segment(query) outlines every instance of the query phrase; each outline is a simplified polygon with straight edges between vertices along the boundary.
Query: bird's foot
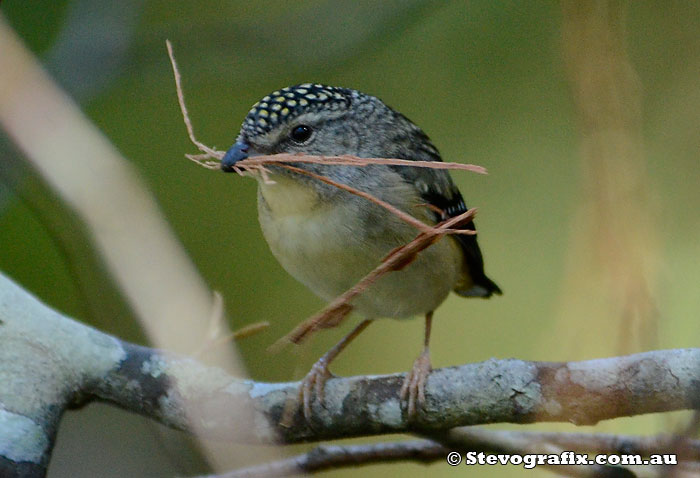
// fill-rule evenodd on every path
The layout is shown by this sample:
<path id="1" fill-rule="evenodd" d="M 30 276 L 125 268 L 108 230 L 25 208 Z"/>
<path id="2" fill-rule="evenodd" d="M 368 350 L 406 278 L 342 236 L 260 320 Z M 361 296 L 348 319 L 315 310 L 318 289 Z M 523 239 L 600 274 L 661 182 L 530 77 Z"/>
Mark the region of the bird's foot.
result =
<path id="1" fill-rule="evenodd" d="M 322 405 L 324 400 L 325 382 L 334 376 L 328 369 L 329 362 L 325 356 L 319 359 L 301 382 L 299 389 L 298 401 L 302 406 L 302 411 L 307 422 L 311 422 L 312 410 L 312 403 L 314 399 Z"/>
<path id="2" fill-rule="evenodd" d="M 415 417 L 418 407 L 422 408 L 425 404 L 425 386 L 427 378 L 432 370 L 429 351 L 427 347 L 414 362 L 412 370 L 407 375 L 401 388 L 400 395 L 401 400 L 407 403 L 407 415 L 410 421 Z"/>

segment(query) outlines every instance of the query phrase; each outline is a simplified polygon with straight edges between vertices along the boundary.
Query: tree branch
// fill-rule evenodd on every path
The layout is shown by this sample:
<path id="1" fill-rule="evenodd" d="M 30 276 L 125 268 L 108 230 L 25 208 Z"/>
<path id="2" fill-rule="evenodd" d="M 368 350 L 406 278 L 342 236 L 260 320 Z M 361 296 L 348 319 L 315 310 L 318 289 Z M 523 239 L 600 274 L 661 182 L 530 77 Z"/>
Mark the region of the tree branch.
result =
<path id="1" fill-rule="evenodd" d="M 422 463 L 429 463 L 444 459 L 449 450 L 438 443 L 430 440 L 411 440 L 409 441 L 354 445 L 322 445 L 315 447 L 310 451 L 290 458 L 232 471 L 227 473 L 202 476 L 197 478 L 263 478 L 294 475 L 300 473 L 313 473 L 331 469 L 381 463 L 388 463 L 398 461 L 414 461 Z"/>
<path id="2" fill-rule="evenodd" d="M 459 426 L 502 422 L 519 423 L 562 421 L 586 424 L 617 417 L 694 408 L 698 406 L 700 377 L 700 349 L 665 350 L 620 357 L 567 363 L 529 362 L 515 359 L 495 360 L 435 370 L 428 379 L 426 390 L 427 403 L 414 422 L 408 420 L 398 397 L 404 374 L 335 378 L 327 381 L 324 407 L 315 403 L 310 424 L 297 412 L 289 427 L 279 426 L 287 401 L 296 399 L 298 383 L 261 383 L 237 378 L 193 359 L 125 342 L 58 314 L 0 273 L 0 465 L 0 471 L 31 467 L 28 476 L 43 476 L 63 411 L 97 399 L 151 418 L 166 425 L 205 436 L 256 443 L 295 443 L 367 435 L 403 432 L 435 435 Z"/>
<path id="3" fill-rule="evenodd" d="M 603 434 L 539 432 L 533 431 L 493 430 L 470 427 L 462 427 L 450 431 L 442 439 L 450 442 L 446 446 L 437 441 L 428 439 L 353 445 L 320 445 L 303 454 L 281 460 L 245 468 L 221 474 L 202 476 L 198 478 L 264 478 L 293 475 L 300 473 L 314 473 L 326 470 L 372 464 L 411 461 L 426 464 L 440 462 L 447 463 L 446 457 L 451 451 L 497 453 L 516 453 L 522 455 L 530 453 L 559 453 L 564 450 L 574 450 L 578 453 L 619 454 L 632 454 L 647 457 L 652 454 L 679 453 L 685 461 L 678 464 L 685 468 L 696 466 L 700 460 L 700 440 L 688 440 L 679 445 L 678 437 L 665 435 L 655 436 L 630 436 Z M 556 465 L 548 467 L 550 471 L 568 476 L 601 476 L 594 474 L 611 467 L 585 465 L 573 466 Z M 620 473 L 611 476 L 627 476 Z"/>

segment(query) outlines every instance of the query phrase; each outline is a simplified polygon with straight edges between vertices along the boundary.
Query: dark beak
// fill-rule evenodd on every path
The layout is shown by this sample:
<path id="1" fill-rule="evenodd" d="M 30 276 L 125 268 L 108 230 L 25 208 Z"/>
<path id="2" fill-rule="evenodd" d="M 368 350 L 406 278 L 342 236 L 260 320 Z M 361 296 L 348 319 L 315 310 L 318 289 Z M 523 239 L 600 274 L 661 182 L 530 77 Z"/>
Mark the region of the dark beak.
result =
<path id="1" fill-rule="evenodd" d="M 225 172 L 233 172 L 235 164 L 242 160 L 248 158 L 249 145 L 242 141 L 237 141 L 226 153 L 221 162 L 221 169 Z"/>

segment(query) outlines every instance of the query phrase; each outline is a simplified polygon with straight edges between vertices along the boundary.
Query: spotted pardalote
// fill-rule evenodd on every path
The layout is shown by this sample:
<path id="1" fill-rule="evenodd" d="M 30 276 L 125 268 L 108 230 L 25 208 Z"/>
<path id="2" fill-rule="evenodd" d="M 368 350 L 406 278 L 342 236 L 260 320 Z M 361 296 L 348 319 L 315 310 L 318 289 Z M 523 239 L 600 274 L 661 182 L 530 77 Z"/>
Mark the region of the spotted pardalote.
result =
<path id="1" fill-rule="evenodd" d="M 289 273 L 323 299 L 329 301 L 347 290 L 378 265 L 389 252 L 415 238 L 417 230 L 385 209 L 362 198 L 308 176 L 270 164 L 268 181 L 258 178 L 258 213 L 262 230 L 273 254 Z M 350 155 L 367 158 L 391 158 L 441 162 L 440 153 L 420 128 L 377 98 L 352 89 L 307 83 L 274 91 L 257 102 L 246 116 L 235 143 L 222 160 L 222 170 L 231 171 L 237 162 L 249 157 L 282 153 L 302 153 L 321 156 Z M 475 235 L 450 235 L 420 253 L 413 262 L 401 270 L 386 275 L 352 302 L 355 311 L 364 319 L 358 330 L 376 318 L 407 318 L 419 315 L 427 316 L 426 349 L 407 378 L 402 394 L 408 401 L 408 411 L 412 416 L 424 398 L 425 378 L 430 369 L 427 347 L 431 314 L 452 290 L 463 297 L 489 297 L 502 291 L 484 272 L 484 262 Z M 468 208 L 447 170 L 387 165 L 354 166 L 294 163 L 295 166 L 366 192 L 431 225 L 465 212 Z M 310 417 L 312 385 L 319 397 L 328 373 L 327 366 L 347 341 L 323 357 L 306 378 L 302 390 L 305 414 Z M 462 227 L 474 230 L 474 223 L 470 222 Z"/>

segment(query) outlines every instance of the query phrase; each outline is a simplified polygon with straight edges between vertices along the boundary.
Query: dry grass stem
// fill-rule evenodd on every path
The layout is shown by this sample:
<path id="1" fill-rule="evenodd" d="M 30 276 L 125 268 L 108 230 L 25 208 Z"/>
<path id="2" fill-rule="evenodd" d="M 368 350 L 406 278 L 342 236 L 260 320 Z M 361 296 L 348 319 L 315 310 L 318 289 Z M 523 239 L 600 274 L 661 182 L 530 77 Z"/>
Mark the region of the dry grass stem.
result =
<path id="1" fill-rule="evenodd" d="M 460 215 L 440 223 L 426 232 L 421 232 L 413 241 L 390 252 L 379 265 L 350 289 L 338 297 L 318 313 L 304 321 L 288 334 L 273 344 L 270 348 L 274 352 L 287 343 L 300 343 L 316 330 L 337 326 L 352 310 L 351 301 L 387 273 L 399 270 L 406 266 L 416 258 L 417 254 L 439 240 L 455 226 L 459 226 L 473 219 L 477 210 L 473 208 Z"/>
<path id="2" fill-rule="evenodd" d="M 222 335 L 224 331 L 228 330 L 226 322 L 223 299 L 221 295 L 218 291 L 213 291 L 212 310 L 210 316 L 205 339 L 201 345 L 191 354 L 194 357 L 200 357 L 207 352 L 232 341 L 246 338 L 256 334 L 269 327 L 269 322 L 265 321 L 251 324 L 226 335 Z"/>
<path id="3" fill-rule="evenodd" d="M 332 156 L 319 156 L 296 154 L 289 154 L 284 153 L 272 155 L 252 157 L 240 162 L 251 165 L 275 163 L 321 163 L 331 165 L 343 165 L 361 167 L 375 164 L 414 167 L 421 167 L 433 169 L 458 170 L 465 170 L 481 174 L 488 174 L 486 168 L 477 165 L 448 162 L 422 161 L 401 159 L 381 158 L 363 158 L 350 155 Z"/>
<path id="4" fill-rule="evenodd" d="M 363 198 L 386 209 L 390 212 L 409 224 L 415 227 L 420 231 L 428 233 L 433 230 L 433 226 L 428 225 L 388 203 L 379 199 L 372 195 L 342 183 L 339 183 L 328 178 L 290 165 L 281 164 L 280 166 L 287 169 L 313 178 L 325 183 L 346 191 Z M 475 231 L 469 230 L 450 229 L 447 233 L 456 234 L 475 234 Z"/>
<path id="5" fill-rule="evenodd" d="M 233 332 L 230 337 L 234 340 L 238 340 L 250 337 L 268 328 L 270 324 L 268 321 L 261 321 L 243 327 Z"/>
<path id="6" fill-rule="evenodd" d="M 195 358 L 201 357 L 223 345 L 227 344 L 231 342 L 247 338 L 252 336 L 268 328 L 270 324 L 268 321 L 261 321 L 243 327 L 235 331 L 224 336 L 217 336 L 210 339 L 198 349 L 196 353 L 192 354 Z"/>
<path id="7" fill-rule="evenodd" d="M 331 165 L 364 167 L 373 164 L 440 169 L 466 170 L 487 175 L 486 169 L 477 165 L 443 162 L 419 161 L 385 158 L 361 158 L 349 155 L 335 156 L 319 156 L 295 154 L 277 154 L 275 155 L 257 156 L 237 162 L 233 169 L 238 175 L 261 174 L 264 181 L 270 182 L 265 166 L 273 164 L 299 174 L 305 175 L 363 198 L 386 209 L 399 218 L 420 231 L 414 240 L 391 251 L 377 267 L 350 289 L 338 297 L 319 313 L 309 318 L 273 345 L 271 349 L 279 348 L 284 343 L 299 343 L 316 330 L 336 326 L 352 311 L 351 300 L 363 292 L 370 286 L 387 273 L 399 270 L 411 263 L 416 258 L 417 254 L 437 241 L 447 234 L 476 234 L 473 230 L 460 228 L 474 217 L 477 209 L 471 209 L 462 214 L 432 226 L 365 192 L 287 163 L 315 163 Z M 212 149 L 197 140 L 186 107 L 179 73 L 170 42 L 166 41 L 167 47 L 175 78 L 178 100 L 190 140 L 203 154 L 186 154 L 187 158 L 208 169 L 220 169 L 220 163 L 226 152 Z"/>
<path id="8" fill-rule="evenodd" d="M 181 84 L 181 76 L 175 62 L 171 41 L 166 40 L 166 45 L 169 57 L 173 66 L 173 71 L 176 84 L 176 88 L 178 97 L 178 101 L 184 118 L 185 118 L 185 123 L 190 140 L 197 146 L 199 150 L 213 157 L 221 157 L 218 152 L 210 148 L 196 139 L 192 125 L 190 121 L 185 102 L 183 90 Z"/>

